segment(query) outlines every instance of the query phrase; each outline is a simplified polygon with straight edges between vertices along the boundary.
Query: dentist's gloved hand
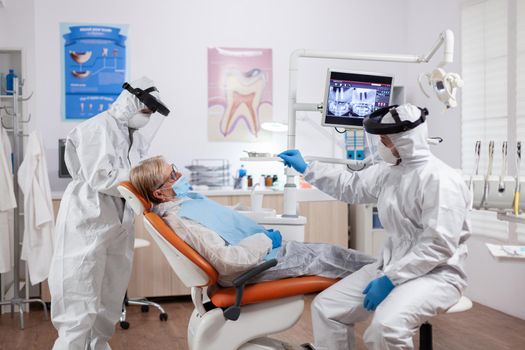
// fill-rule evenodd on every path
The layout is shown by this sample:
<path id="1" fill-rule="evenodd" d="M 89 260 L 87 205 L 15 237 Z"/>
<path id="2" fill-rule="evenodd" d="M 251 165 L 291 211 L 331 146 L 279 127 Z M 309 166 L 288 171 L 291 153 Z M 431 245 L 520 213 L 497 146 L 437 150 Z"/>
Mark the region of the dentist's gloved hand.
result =
<path id="1" fill-rule="evenodd" d="M 289 167 L 293 167 L 297 172 L 304 173 L 307 167 L 307 165 L 302 156 L 299 150 L 294 149 L 292 150 L 287 150 L 279 154 L 278 153 L 278 157 L 282 158 L 284 162 L 285 165 Z"/>
<path id="2" fill-rule="evenodd" d="M 395 286 L 387 276 L 382 276 L 371 281 L 362 293 L 366 295 L 363 304 L 364 308 L 370 311 L 375 310 L 380 303 L 385 299 Z"/>
<path id="3" fill-rule="evenodd" d="M 270 230 L 266 230 L 265 233 L 269 239 L 270 238 L 272 241 L 272 249 L 275 248 L 280 247 L 282 243 L 282 237 L 281 233 L 277 230 L 269 229 Z"/>

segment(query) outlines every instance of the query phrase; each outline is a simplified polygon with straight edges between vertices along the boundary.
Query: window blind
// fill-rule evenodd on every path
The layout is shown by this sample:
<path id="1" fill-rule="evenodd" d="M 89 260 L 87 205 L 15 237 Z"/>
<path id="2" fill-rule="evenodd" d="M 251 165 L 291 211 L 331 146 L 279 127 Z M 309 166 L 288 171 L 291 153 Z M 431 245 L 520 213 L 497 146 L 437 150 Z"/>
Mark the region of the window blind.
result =
<path id="1" fill-rule="evenodd" d="M 516 122 L 517 140 L 522 142 L 522 147 L 525 147 L 525 1 L 517 1 L 516 22 L 517 31 L 516 36 L 517 65 L 516 80 Z M 518 239 L 523 243 L 525 243 L 525 224 L 517 224 L 517 231 Z M 520 167 L 520 175 L 525 177 L 525 161 L 522 161 Z M 522 195 L 525 195 L 525 188 L 522 188 Z"/>
<path id="2" fill-rule="evenodd" d="M 461 110 L 462 114 L 462 138 L 461 142 L 462 162 L 462 168 L 465 174 L 471 174 L 475 167 L 475 160 L 474 147 L 477 140 L 482 142 L 481 158 L 479 165 L 479 173 L 483 175 L 487 174 L 488 160 L 488 141 L 495 141 L 495 154 L 492 174 L 500 174 L 502 162 L 501 151 L 502 143 L 507 140 L 507 125 L 508 121 L 507 100 L 507 80 L 508 72 L 507 63 L 508 57 L 507 22 L 508 16 L 507 1 L 497 0 L 487 0 L 478 2 L 465 4 L 462 10 L 461 22 L 462 38 L 461 50 L 462 58 L 462 76 L 465 82 L 462 92 Z M 473 234 L 480 234 L 502 239 L 508 239 L 508 223 L 496 219 L 496 214 L 485 211 L 474 211 L 471 216 L 472 230 Z"/>

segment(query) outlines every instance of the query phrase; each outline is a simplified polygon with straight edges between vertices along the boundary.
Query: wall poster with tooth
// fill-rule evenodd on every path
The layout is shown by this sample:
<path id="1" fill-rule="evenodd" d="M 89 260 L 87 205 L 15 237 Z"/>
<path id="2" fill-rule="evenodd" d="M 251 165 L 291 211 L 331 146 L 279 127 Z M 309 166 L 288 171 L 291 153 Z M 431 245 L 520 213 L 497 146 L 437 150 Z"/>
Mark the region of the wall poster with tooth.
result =
<path id="1" fill-rule="evenodd" d="M 127 25 L 106 25 L 72 24 L 60 23 L 60 32 L 63 44 L 62 58 L 63 70 L 63 93 L 62 110 L 65 119 L 70 120 L 86 119 L 96 115 L 108 109 L 122 90 L 122 86 L 126 78 L 126 51 Z"/>
<path id="2" fill-rule="evenodd" d="M 260 128 L 262 123 L 272 121 L 273 117 L 272 86 L 273 81 L 272 72 L 272 49 L 253 49 L 208 47 L 208 140 L 218 142 L 267 142 L 271 140 L 271 133 Z"/>

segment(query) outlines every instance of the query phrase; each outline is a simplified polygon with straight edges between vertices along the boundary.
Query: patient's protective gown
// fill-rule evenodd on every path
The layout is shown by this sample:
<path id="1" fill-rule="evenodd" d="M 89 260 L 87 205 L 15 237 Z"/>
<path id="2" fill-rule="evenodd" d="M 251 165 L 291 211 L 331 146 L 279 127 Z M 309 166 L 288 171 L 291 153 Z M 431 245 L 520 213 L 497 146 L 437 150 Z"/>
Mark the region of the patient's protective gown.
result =
<path id="1" fill-rule="evenodd" d="M 154 211 L 163 218 L 174 231 L 210 263 L 219 272 L 219 285 L 230 286 L 235 277 L 261 263 L 272 247 L 272 241 L 263 233 L 257 233 L 244 239 L 237 245 L 228 245 L 217 233 L 194 221 L 180 217 L 179 212 L 182 202 L 191 199 L 185 198 L 163 203 L 154 207 Z M 306 243 L 291 241 L 284 241 L 277 256 L 278 264 L 274 267 L 257 276 L 252 282 L 263 281 L 306 275 L 315 275 L 333 278 L 342 278 L 375 261 L 372 257 L 356 251 L 329 244 L 315 243 Z"/>

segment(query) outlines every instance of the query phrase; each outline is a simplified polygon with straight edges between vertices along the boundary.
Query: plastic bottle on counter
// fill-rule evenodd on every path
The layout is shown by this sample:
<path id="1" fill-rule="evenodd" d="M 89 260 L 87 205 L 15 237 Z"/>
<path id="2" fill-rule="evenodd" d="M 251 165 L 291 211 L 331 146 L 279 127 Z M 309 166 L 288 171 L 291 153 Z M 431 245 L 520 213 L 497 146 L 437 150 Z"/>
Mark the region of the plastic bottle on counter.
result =
<path id="1" fill-rule="evenodd" d="M 247 186 L 248 188 L 252 188 L 253 186 L 253 179 L 251 175 L 248 175 L 247 178 Z"/>
<path id="2" fill-rule="evenodd" d="M 272 180 L 272 185 L 273 187 L 277 187 L 278 185 L 278 177 L 277 175 L 273 175 Z"/>
<path id="3" fill-rule="evenodd" d="M 259 184 L 260 188 L 264 189 L 265 187 L 265 176 L 266 175 L 262 174 L 259 179 Z"/>
<path id="4" fill-rule="evenodd" d="M 243 163 L 242 165 L 241 163 L 241 166 L 239 170 L 238 171 L 238 177 L 240 177 L 241 178 L 246 176 L 247 174 L 246 168 L 245 170 Z"/>
<path id="5" fill-rule="evenodd" d="M 16 74 L 14 73 L 14 69 L 9 69 L 9 73 L 6 76 L 6 94 L 9 95 L 13 95 L 14 89 L 14 78 L 17 78 Z"/>
<path id="6" fill-rule="evenodd" d="M 273 181 L 272 182 L 272 177 L 271 175 L 267 175 L 265 178 L 265 186 L 268 188 L 272 187 Z"/>

